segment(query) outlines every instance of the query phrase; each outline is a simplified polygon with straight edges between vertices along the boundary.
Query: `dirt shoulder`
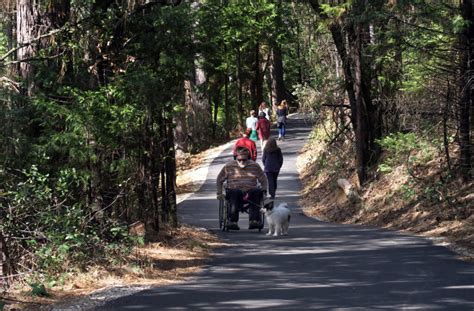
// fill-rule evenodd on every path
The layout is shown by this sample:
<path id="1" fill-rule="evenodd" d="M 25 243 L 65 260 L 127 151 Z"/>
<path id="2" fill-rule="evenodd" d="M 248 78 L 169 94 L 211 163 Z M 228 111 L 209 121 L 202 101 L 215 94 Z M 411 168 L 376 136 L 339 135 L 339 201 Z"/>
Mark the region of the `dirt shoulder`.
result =
<path id="1" fill-rule="evenodd" d="M 177 168 L 178 166 L 176 182 L 177 185 L 178 203 L 186 199 L 190 195 L 196 191 L 198 191 L 204 182 L 207 176 L 209 164 L 224 150 L 233 144 L 235 142 L 233 141 L 226 143 L 206 150 L 200 153 L 193 155 L 184 155 L 177 159 Z"/>
<path id="2" fill-rule="evenodd" d="M 306 214 L 329 222 L 366 225 L 405 231 L 432 239 L 437 244 L 444 245 L 456 252 L 461 259 L 474 262 L 474 200 L 474 183 L 464 184 L 458 180 L 445 181 L 445 173 L 440 168 L 440 159 L 435 159 L 422 166 L 408 168 L 405 164 L 394 165 L 390 172 L 373 172 L 371 181 L 363 187 L 358 187 L 356 171 L 346 168 L 356 167 L 352 161 L 353 156 L 344 145 L 333 149 L 323 150 L 320 144 L 308 144 L 301 153 L 297 162 L 304 189 L 302 195 L 302 205 Z M 339 185 L 341 178 L 349 182 L 351 190 L 357 195 L 357 199 L 347 195 Z"/>
<path id="3" fill-rule="evenodd" d="M 31 287 L 26 283 L 16 283 L 0 300 L 6 302 L 5 310 L 52 310 L 59 309 L 86 310 L 100 305 L 106 301 L 152 287 L 165 285 L 182 281 L 188 276 L 199 271 L 202 267 L 212 256 L 212 249 L 223 246 L 216 236 L 205 231 L 199 231 L 194 228 L 183 226 L 174 230 L 162 230 L 157 242 L 135 247 L 131 253 L 122 263 L 115 265 L 90 267 L 87 271 L 65 274 L 58 280 L 57 284 L 46 289 L 47 296 L 37 297 L 31 295 Z"/>
<path id="4" fill-rule="evenodd" d="M 40 297 L 32 295 L 32 288 L 28 281 L 16 282 L 8 291 L 0 296 L 0 302 L 5 302 L 4 310 L 53 310 L 58 309 L 83 310 L 92 309 L 110 300 L 149 288 L 183 281 L 187 277 L 199 271 L 210 259 L 215 248 L 226 246 L 215 236 L 205 230 L 184 226 L 177 229 L 163 228 L 155 242 L 135 247 L 129 256 L 115 265 L 89 267 L 88 271 L 72 272 L 59 276 L 46 289 L 46 296 Z M 182 201 L 200 188 L 206 177 L 208 164 L 230 144 L 225 144 L 194 155 L 187 155 L 178 160 L 177 184 L 178 202 Z"/>

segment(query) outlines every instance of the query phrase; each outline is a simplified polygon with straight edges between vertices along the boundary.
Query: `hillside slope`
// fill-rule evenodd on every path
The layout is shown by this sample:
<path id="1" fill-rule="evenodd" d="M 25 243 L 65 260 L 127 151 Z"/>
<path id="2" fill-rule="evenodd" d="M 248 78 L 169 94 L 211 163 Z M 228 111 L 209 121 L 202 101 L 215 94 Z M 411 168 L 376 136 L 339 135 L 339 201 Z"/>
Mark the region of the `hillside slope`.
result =
<path id="1" fill-rule="evenodd" d="M 302 204 L 306 214 L 326 221 L 374 226 L 406 231 L 431 238 L 449 247 L 465 260 L 474 260 L 474 183 L 464 184 L 459 180 L 452 178 L 443 166 L 442 156 L 429 146 L 420 144 L 416 139 L 403 153 L 399 143 L 397 148 L 388 147 L 384 152 L 377 167 L 372 169 L 370 181 L 362 188 L 358 185 L 350 142 L 335 143 L 329 146 L 317 134 L 315 129 L 312 140 L 306 145 L 299 158 L 298 165 L 304 187 Z M 343 178 L 350 182 L 359 199 L 349 199 L 337 182 Z M 392 145 L 396 140 L 398 136 L 393 136 Z"/>

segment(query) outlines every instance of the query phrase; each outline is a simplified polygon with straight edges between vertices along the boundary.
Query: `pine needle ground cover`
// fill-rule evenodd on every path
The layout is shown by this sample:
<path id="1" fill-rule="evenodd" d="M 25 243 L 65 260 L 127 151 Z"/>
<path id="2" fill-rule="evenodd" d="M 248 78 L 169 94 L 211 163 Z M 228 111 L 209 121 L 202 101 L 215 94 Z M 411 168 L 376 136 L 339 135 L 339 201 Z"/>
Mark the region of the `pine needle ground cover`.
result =
<path id="1" fill-rule="evenodd" d="M 307 214 L 326 221 L 342 223 L 366 225 L 406 231 L 432 238 L 457 252 L 462 259 L 474 260 L 474 198 L 472 182 L 467 185 L 458 179 L 451 177 L 442 153 L 435 142 L 431 141 L 421 133 L 391 135 L 379 142 L 383 150 L 379 162 L 371 168 L 369 181 L 361 188 L 357 181 L 351 141 L 341 141 L 328 145 L 320 128 L 315 128 L 312 140 L 304 148 L 299 159 L 299 168 L 304 187 L 302 203 Z M 361 199 L 357 201 L 350 201 L 337 184 L 339 178 L 345 178 L 352 184 Z M 458 151 L 455 147 L 451 147 L 450 153 L 455 157 Z"/>
<path id="2" fill-rule="evenodd" d="M 154 242 L 143 245 L 138 245 L 124 258 L 111 265 L 104 266 L 94 265 L 83 271 L 72 273 L 65 273 L 55 276 L 48 277 L 48 282 L 26 278 L 15 282 L 8 291 L 2 294 L 0 300 L 5 302 L 5 310 L 27 310 L 48 309 L 50 305 L 67 304 L 77 300 L 80 305 L 81 298 L 95 292 L 108 288 L 124 286 L 159 286 L 181 281 L 187 276 L 198 271 L 211 256 L 213 248 L 225 246 L 216 237 L 208 232 L 185 226 L 181 226 L 177 229 L 165 228 L 159 233 Z M 177 160 L 178 171 L 177 184 L 178 193 L 184 196 L 199 188 L 199 180 L 202 176 L 206 158 L 213 153 L 221 151 L 222 147 L 215 147 L 194 155 L 185 154 Z"/>

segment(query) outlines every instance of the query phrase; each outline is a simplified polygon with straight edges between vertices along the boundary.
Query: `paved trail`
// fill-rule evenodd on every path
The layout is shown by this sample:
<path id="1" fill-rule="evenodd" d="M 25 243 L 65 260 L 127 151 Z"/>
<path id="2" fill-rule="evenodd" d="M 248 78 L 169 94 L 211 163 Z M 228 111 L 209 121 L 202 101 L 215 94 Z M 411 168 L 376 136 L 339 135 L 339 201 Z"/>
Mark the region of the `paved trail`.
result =
<path id="1" fill-rule="evenodd" d="M 284 152 L 285 163 L 280 175 L 276 201 L 288 202 L 292 210 L 292 222 L 288 237 L 274 238 L 247 228 L 247 219 L 242 215 L 239 223 L 242 230 L 223 233 L 218 230 L 215 178 L 222 165 L 229 159 L 229 150 L 224 151 L 211 165 L 206 182 L 201 189 L 178 206 L 183 222 L 210 229 L 216 232 L 224 239 L 232 243 L 232 247 L 217 250 L 215 258 L 201 273 L 183 283 L 148 290 L 112 301 L 97 310 L 233 310 L 244 309 L 299 310 L 311 309 L 334 310 L 474 310 L 474 265 L 456 260 L 453 253 L 424 239 L 386 230 L 356 226 L 324 223 L 304 216 L 297 205 L 298 195 L 301 186 L 295 166 L 298 151 L 304 144 L 311 127 L 301 119 L 295 119 L 288 132 L 288 140 L 280 144 Z"/>

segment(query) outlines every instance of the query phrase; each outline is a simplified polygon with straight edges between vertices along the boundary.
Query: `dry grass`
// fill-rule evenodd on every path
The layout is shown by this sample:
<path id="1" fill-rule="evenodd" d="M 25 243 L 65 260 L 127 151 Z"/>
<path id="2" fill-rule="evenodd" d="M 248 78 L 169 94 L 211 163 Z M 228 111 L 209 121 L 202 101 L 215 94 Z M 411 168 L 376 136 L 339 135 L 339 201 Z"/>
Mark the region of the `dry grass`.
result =
<path id="1" fill-rule="evenodd" d="M 179 158 L 177 160 L 177 176 L 176 180 L 177 188 L 177 194 L 183 194 L 192 193 L 198 190 L 205 179 L 207 175 L 207 163 L 208 159 L 212 159 L 214 154 L 220 153 L 227 145 L 222 145 L 217 147 L 211 148 L 197 154 L 192 155 L 188 154 L 184 154 Z"/>
<path id="2" fill-rule="evenodd" d="M 30 296 L 31 289 L 24 284 L 15 284 L 7 295 L 3 295 L 2 299 L 9 303 L 6 310 L 36 309 L 43 305 L 69 301 L 74 298 L 86 295 L 97 290 L 122 285 L 151 285 L 155 286 L 168 284 L 179 281 L 193 273 L 197 272 L 210 257 L 214 248 L 224 246 L 219 241 L 216 236 L 204 231 L 198 231 L 193 228 L 184 226 L 174 230 L 163 230 L 158 238 L 158 242 L 150 243 L 143 246 L 137 246 L 123 263 L 107 267 L 99 266 L 90 267 L 86 272 L 70 274 L 62 281 L 63 285 L 58 285 L 48 289 L 49 297 L 42 298 Z"/>
<path id="3" fill-rule="evenodd" d="M 449 247 L 458 253 L 461 258 L 474 261 L 474 195 L 472 191 L 474 183 L 464 184 L 458 180 L 446 180 L 446 171 L 442 169 L 443 159 L 439 157 L 425 164 L 409 169 L 404 163 L 394 167 L 390 173 L 371 172 L 373 179 L 363 188 L 358 187 L 356 174 L 353 168 L 353 155 L 349 151 L 351 146 L 345 145 L 323 150 L 320 143 L 313 146 L 308 145 L 299 158 L 299 168 L 304 187 L 302 203 L 307 214 L 328 221 L 343 223 L 354 223 L 402 230 L 432 238 L 440 238 Z M 362 199 L 360 202 L 350 202 L 336 184 L 337 178 L 346 178 L 352 182 Z"/>

